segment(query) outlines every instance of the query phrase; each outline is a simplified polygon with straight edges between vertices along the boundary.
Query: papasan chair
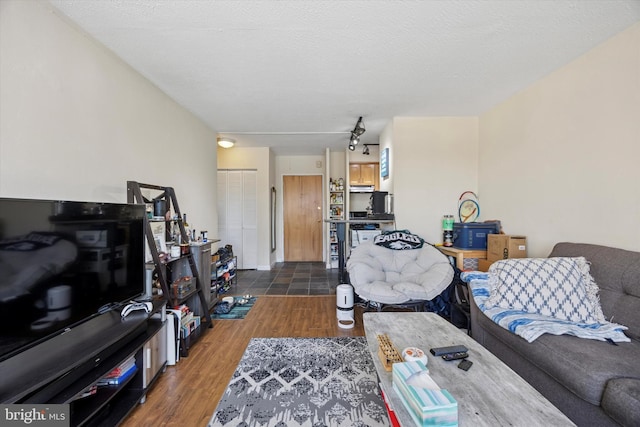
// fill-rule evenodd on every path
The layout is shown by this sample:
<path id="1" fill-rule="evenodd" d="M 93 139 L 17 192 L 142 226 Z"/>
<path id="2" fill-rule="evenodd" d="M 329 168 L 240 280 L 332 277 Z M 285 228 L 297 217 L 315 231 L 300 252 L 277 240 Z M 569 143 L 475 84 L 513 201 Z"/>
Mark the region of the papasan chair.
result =
<path id="1" fill-rule="evenodd" d="M 375 307 L 380 312 L 385 305 L 411 307 L 417 311 L 423 311 L 425 303 L 432 300 L 445 291 L 452 282 L 454 275 L 454 271 L 447 257 L 437 249 L 416 235 L 405 230 L 384 233 L 354 248 L 347 262 L 347 269 L 350 281 L 355 293 L 369 307 Z"/>

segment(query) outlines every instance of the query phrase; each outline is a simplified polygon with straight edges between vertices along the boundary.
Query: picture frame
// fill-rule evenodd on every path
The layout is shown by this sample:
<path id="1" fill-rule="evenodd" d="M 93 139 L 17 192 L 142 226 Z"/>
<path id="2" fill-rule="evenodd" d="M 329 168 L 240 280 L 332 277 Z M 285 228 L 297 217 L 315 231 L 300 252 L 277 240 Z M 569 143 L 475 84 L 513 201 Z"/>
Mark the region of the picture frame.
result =
<path id="1" fill-rule="evenodd" d="M 387 147 L 380 151 L 380 174 L 382 178 L 387 179 L 389 176 L 389 148 Z"/>

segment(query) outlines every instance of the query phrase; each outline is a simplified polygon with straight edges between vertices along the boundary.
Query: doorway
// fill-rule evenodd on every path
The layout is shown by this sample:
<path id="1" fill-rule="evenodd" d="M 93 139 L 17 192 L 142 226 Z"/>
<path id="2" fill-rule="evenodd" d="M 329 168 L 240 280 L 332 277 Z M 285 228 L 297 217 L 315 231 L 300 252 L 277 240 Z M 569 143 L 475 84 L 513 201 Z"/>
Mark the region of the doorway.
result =
<path id="1" fill-rule="evenodd" d="M 322 175 L 304 175 L 302 176 L 283 176 L 283 206 L 284 238 L 284 261 L 295 262 L 301 262 L 322 261 L 323 247 L 322 233 L 323 229 L 322 218 Z"/>

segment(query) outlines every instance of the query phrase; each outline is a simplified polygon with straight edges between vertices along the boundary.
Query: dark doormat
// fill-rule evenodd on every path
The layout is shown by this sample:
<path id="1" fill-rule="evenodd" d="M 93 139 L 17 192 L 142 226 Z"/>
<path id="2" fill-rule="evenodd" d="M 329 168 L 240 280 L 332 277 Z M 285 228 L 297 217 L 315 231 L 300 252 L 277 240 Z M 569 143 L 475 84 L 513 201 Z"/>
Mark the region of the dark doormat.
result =
<path id="1" fill-rule="evenodd" d="M 227 313 L 216 313 L 216 311 L 227 311 L 225 310 L 219 310 L 219 308 L 223 308 L 223 302 L 218 303 L 211 315 L 212 319 L 244 319 L 257 300 L 257 297 L 251 297 L 247 298 L 243 296 L 235 296 L 233 301 L 231 310 Z"/>

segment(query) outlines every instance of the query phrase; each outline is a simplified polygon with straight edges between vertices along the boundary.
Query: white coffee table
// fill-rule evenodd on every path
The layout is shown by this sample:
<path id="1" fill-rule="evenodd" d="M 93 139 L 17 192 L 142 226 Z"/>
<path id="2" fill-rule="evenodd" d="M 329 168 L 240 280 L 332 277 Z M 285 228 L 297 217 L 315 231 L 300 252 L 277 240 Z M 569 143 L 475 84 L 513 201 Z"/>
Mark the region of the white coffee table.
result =
<path id="1" fill-rule="evenodd" d="M 378 356 L 378 334 L 386 334 L 401 353 L 405 347 L 418 347 L 428 354 L 428 368 L 431 376 L 440 387 L 448 390 L 458 403 L 458 414 L 459 426 L 568 426 L 576 425 L 536 390 L 506 365 L 465 333 L 434 313 L 388 312 L 363 313 L 364 328 L 367 340 L 381 383 L 382 388 L 403 427 L 416 425 L 392 386 L 392 373 L 385 370 Z M 459 361 L 447 362 L 429 353 L 430 348 L 448 346 L 461 344 L 469 348 L 469 360 L 474 363 L 468 372 L 457 368 Z"/>

